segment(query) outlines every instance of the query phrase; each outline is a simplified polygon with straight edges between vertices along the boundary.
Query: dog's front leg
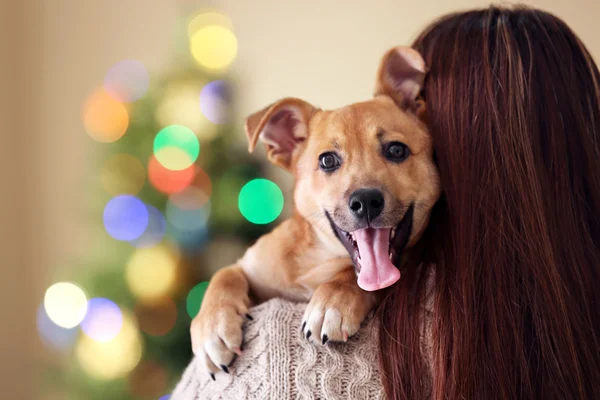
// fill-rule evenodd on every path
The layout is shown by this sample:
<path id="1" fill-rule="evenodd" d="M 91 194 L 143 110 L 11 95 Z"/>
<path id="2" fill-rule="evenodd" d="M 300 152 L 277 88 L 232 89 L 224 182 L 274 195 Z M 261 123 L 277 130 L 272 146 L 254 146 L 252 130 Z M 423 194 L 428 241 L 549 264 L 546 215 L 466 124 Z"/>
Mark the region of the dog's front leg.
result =
<path id="1" fill-rule="evenodd" d="M 243 337 L 242 326 L 246 317 L 250 318 L 247 313 L 250 304 L 248 279 L 239 265 L 232 265 L 218 271 L 211 280 L 203 299 L 200 311 L 192 322 L 190 330 L 193 350 L 197 357 L 203 359 L 212 378 L 215 379 L 214 373 L 220 370 L 228 373 L 228 367 L 233 360 L 235 354 L 240 354 Z"/>
<path id="2" fill-rule="evenodd" d="M 319 285 L 315 290 L 304 314 L 302 329 L 308 339 L 313 338 L 324 345 L 328 341 L 345 341 L 358 331 L 362 322 L 376 303 L 376 293 L 362 290 L 358 287 L 356 275 L 353 267 L 349 266 L 335 276 L 333 280 Z"/>

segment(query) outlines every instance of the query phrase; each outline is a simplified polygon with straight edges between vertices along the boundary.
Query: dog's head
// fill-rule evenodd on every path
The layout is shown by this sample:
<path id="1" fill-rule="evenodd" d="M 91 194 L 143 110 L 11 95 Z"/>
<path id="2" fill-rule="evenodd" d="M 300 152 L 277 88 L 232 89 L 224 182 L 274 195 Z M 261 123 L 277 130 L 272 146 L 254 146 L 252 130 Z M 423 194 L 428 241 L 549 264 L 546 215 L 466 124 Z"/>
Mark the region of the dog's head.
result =
<path id="1" fill-rule="evenodd" d="M 332 111 L 321 110 L 302 100 L 291 98 L 281 100 L 249 117 L 245 123 L 251 152 L 259 139 L 265 143 L 269 159 L 275 164 L 291 171 L 297 179 L 294 196 L 296 210 L 313 224 L 332 230 L 348 251 L 353 260 L 358 276 L 358 285 L 365 290 L 379 290 L 398 281 L 402 252 L 417 241 L 427 225 L 430 212 L 440 193 L 438 172 L 434 163 L 432 144 L 425 123 L 425 103 L 418 98 L 425 75 L 424 61 L 416 51 L 409 48 L 399 47 L 388 51 L 381 62 L 374 99 L 365 102 L 352 104 Z"/>

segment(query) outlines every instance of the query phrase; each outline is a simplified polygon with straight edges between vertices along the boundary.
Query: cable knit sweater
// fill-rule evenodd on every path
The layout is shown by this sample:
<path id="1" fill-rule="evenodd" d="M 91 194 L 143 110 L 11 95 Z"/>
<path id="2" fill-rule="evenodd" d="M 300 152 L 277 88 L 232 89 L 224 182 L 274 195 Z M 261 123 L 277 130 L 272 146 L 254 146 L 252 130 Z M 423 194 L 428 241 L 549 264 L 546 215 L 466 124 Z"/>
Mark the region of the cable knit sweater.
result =
<path id="1" fill-rule="evenodd" d="M 233 363 L 228 374 L 219 372 L 214 382 L 195 358 L 188 367 L 172 395 L 171 400 L 244 400 L 326 399 L 331 400 L 341 399 L 358 400 L 385 399 L 381 384 L 378 363 L 377 334 L 376 321 L 369 320 L 359 332 L 346 343 L 328 343 L 324 346 L 309 342 L 301 333 L 301 321 L 306 304 L 297 304 L 279 299 L 273 299 L 254 308 L 251 312 L 254 319 L 245 325 L 244 354 Z"/>

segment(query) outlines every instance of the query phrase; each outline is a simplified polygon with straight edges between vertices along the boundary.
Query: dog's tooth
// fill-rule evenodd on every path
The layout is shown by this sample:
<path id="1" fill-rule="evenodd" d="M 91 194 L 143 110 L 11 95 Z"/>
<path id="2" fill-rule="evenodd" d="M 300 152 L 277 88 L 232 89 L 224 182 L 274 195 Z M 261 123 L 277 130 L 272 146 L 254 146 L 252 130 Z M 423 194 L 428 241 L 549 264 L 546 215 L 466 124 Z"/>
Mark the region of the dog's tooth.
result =
<path id="1" fill-rule="evenodd" d="M 389 255 L 389 259 L 392 260 L 392 254 L 390 251 Z"/>

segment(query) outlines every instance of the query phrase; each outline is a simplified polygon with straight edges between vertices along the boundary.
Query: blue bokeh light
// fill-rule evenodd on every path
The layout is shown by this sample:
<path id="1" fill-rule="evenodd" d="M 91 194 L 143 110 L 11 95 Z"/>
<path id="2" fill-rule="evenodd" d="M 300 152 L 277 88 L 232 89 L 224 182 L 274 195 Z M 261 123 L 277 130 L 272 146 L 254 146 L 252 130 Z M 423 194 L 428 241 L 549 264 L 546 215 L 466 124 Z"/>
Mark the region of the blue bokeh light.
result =
<path id="1" fill-rule="evenodd" d="M 119 195 L 110 200 L 105 207 L 103 217 L 105 229 L 110 236 L 117 240 L 126 241 L 131 241 L 140 237 L 144 233 L 149 222 L 149 213 L 145 204 L 140 200 L 134 196 L 128 195 Z"/>
<path id="2" fill-rule="evenodd" d="M 161 242 L 165 234 L 166 228 L 166 221 L 164 215 L 157 208 L 150 205 L 146 205 L 148 212 L 148 223 L 146 228 L 142 234 L 137 238 L 131 241 L 129 243 L 138 248 L 142 248 L 151 247 Z"/>
<path id="3" fill-rule="evenodd" d="M 36 318 L 38 332 L 43 342 L 49 347 L 53 349 L 63 351 L 69 349 L 74 343 L 78 335 L 78 329 L 76 328 L 67 329 L 59 326 L 50 319 L 45 310 L 44 304 L 41 304 L 38 308 Z"/>
<path id="4" fill-rule="evenodd" d="M 104 298 L 93 298 L 88 301 L 88 311 L 84 319 L 80 325 L 85 334 L 91 338 L 100 342 L 107 342 L 115 338 L 120 331 L 123 323 L 123 319 L 121 310 L 115 303 L 108 299 Z"/>
<path id="5" fill-rule="evenodd" d="M 219 80 L 208 83 L 202 89 L 200 95 L 200 108 L 203 115 L 210 121 L 217 124 L 222 124 L 228 122 L 230 111 L 231 91 L 226 82 Z"/>

